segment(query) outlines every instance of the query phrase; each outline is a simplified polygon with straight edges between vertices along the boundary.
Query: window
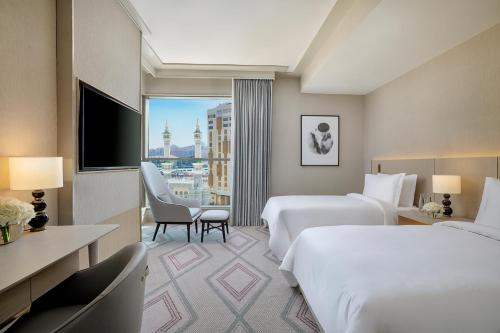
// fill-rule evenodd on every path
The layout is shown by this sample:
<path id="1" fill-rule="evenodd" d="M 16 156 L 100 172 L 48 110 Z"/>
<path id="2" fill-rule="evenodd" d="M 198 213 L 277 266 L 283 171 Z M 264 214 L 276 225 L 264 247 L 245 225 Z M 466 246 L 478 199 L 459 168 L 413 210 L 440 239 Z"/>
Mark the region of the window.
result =
<path id="1" fill-rule="evenodd" d="M 231 187 L 231 153 L 229 148 L 231 143 L 231 118 L 232 106 L 230 98 L 172 98 L 148 97 L 145 101 L 146 119 L 145 158 L 155 164 L 161 172 L 172 192 L 184 197 L 196 199 L 200 201 L 203 206 L 213 205 L 222 206 L 230 205 Z M 223 179 L 225 187 L 220 186 Z"/>

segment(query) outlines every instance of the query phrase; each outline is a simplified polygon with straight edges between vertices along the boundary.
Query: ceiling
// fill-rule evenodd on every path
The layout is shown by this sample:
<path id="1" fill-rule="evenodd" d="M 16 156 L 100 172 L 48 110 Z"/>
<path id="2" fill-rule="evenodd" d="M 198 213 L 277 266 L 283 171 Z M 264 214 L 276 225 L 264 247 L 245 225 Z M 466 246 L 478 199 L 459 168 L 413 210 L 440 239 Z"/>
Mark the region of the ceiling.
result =
<path id="1" fill-rule="evenodd" d="M 500 0 L 381 0 L 349 30 L 343 32 L 343 38 L 333 38 L 321 45 L 328 51 L 315 53 L 309 63 L 302 66 L 302 74 L 301 87 L 303 92 L 316 93 L 366 94 L 415 68 L 500 22 Z M 330 31 L 330 35 L 335 35 L 338 24 Z M 355 10 L 350 10 L 349 14 L 342 16 L 352 15 Z"/>
<path id="2" fill-rule="evenodd" d="M 251 71 L 259 75 L 272 72 L 287 72 L 301 77 L 301 91 L 307 93 L 366 94 L 437 56 L 500 22 L 500 0 L 251 0 L 185 0 L 120 0 L 131 16 L 142 29 L 144 38 L 143 49 L 144 68 L 154 75 L 162 77 L 231 77 L 242 71 Z"/>
<path id="3" fill-rule="evenodd" d="M 285 70 L 294 69 L 334 5 L 335 0 L 194 0 L 187 1 L 170 0 L 129 0 L 150 31 L 144 37 L 162 64 L 201 64 L 259 66 L 278 66 Z"/>

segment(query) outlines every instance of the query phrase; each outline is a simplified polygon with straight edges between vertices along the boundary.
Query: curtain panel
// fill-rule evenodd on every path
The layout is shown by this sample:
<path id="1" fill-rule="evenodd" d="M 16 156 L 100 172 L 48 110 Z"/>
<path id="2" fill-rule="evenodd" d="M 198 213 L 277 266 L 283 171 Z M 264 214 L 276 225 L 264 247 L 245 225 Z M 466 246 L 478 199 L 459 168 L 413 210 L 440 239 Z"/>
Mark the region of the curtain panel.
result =
<path id="1" fill-rule="evenodd" d="M 232 221 L 234 225 L 243 226 L 256 226 L 261 225 L 260 216 L 270 194 L 271 133 L 272 111 L 272 80 L 256 79 L 234 79 L 234 90 L 233 94 L 234 102 L 233 130 L 234 134 L 233 154 Z"/>

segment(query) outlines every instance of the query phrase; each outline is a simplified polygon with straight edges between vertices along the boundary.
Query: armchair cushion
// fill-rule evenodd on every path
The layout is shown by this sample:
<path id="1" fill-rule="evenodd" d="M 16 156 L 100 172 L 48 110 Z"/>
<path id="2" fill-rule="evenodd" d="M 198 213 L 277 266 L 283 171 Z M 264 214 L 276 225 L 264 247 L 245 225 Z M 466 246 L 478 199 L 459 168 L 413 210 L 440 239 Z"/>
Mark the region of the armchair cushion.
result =
<path id="1" fill-rule="evenodd" d="M 169 203 L 173 203 L 172 199 L 169 193 L 165 193 L 161 194 L 157 196 L 158 198 L 159 199 L 164 202 Z"/>
<path id="2" fill-rule="evenodd" d="M 203 213 L 201 217 L 201 220 L 208 221 L 224 221 L 229 219 L 229 212 L 224 210 L 208 210 Z"/>
<path id="3" fill-rule="evenodd" d="M 201 213 L 201 209 L 199 208 L 189 208 L 190 213 L 193 219 L 193 220 L 197 218 Z"/>

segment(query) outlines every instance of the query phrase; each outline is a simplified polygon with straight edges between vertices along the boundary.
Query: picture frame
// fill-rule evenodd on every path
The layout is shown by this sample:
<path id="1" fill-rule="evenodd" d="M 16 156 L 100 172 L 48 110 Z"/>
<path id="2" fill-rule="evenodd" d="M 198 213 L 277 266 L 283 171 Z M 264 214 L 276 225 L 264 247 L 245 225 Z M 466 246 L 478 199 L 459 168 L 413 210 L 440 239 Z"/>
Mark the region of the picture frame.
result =
<path id="1" fill-rule="evenodd" d="M 339 166 L 340 144 L 340 117 L 337 115 L 301 115 L 301 166 Z"/>

